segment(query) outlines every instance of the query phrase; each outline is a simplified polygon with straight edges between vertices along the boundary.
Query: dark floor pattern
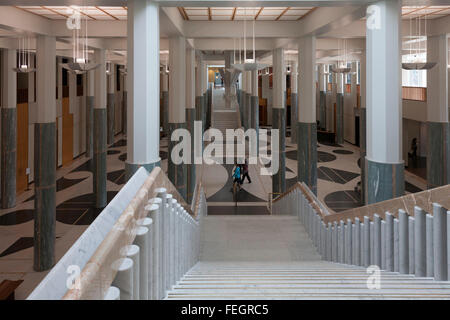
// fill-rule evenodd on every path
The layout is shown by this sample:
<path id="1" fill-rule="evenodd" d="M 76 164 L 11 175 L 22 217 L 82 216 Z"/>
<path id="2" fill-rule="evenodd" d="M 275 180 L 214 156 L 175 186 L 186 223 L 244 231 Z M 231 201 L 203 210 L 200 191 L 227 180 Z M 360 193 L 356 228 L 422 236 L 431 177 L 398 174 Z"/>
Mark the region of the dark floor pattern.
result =
<path id="1" fill-rule="evenodd" d="M 323 199 L 328 207 L 336 212 L 339 212 L 354 208 L 361 206 L 360 199 L 360 194 L 353 190 L 347 190 L 343 191 L 337 191 L 329 194 Z"/>
<path id="2" fill-rule="evenodd" d="M 164 160 L 168 158 L 168 152 L 164 151 L 161 151 L 160 149 L 159 155 L 162 161 L 163 160 Z M 125 153 L 121 154 L 118 158 L 119 160 L 124 162 L 125 161 L 127 160 L 127 153 Z"/>
<path id="3" fill-rule="evenodd" d="M 76 168 L 71 171 L 71 173 L 76 172 L 84 171 L 88 171 L 91 172 L 92 163 L 92 159 L 89 159 L 89 160 L 85 162 Z"/>
<path id="4" fill-rule="evenodd" d="M 318 162 L 330 162 L 336 160 L 336 156 L 330 153 L 322 151 L 318 151 L 317 153 L 318 157 Z M 297 160 L 297 150 L 293 150 L 286 152 L 286 157 L 292 160 Z"/>
<path id="5" fill-rule="evenodd" d="M 109 148 L 113 148 L 125 146 L 127 145 L 127 141 L 125 139 L 121 139 L 109 146 Z"/>
<path id="6" fill-rule="evenodd" d="M 233 182 L 231 176 L 231 172 L 234 166 L 230 164 L 223 164 L 223 165 L 227 171 L 228 179 L 225 185 L 217 192 L 213 195 L 207 199 L 207 201 L 216 202 L 233 202 L 233 195 L 232 190 Z M 240 189 L 238 196 L 238 202 L 263 202 L 265 201 L 255 196 L 243 189 Z"/>
<path id="7" fill-rule="evenodd" d="M 56 191 L 58 192 L 65 189 L 77 184 L 88 178 L 73 179 L 69 179 L 62 177 L 61 178 L 57 180 L 56 187 Z M 34 195 L 25 200 L 24 202 L 26 202 L 31 201 L 35 199 Z"/>
<path id="8" fill-rule="evenodd" d="M 318 174 L 318 178 L 320 179 L 329 181 L 337 183 L 344 184 L 354 179 L 359 176 L 359 174 L 342 170 L 322 166 L 317 168 Z"/>
<path id="9" fill-rule="evenodd" d="M 108 150 L 107 153 L 109 155 L 119 154 L 121 152 L 118 150 Z"/>
<path id="10" fill-rule="evenodd" d="M 125 182 L 125 170 L 115 170 L 117 171 L 108 172 L 107 175 L 107 179 L 112 182 L 118 185 L 124 184 Z"/>
<path id="11" fill-rule="evenodd" d="M 348 150 L 342 149 L 337 149 L 332 151 L 333 153 L 346 155 L 353 154 L 353 152 Z"/>
<path id="12" fill-rule="evenodd" d="M 104 208 L 94 208 L 95 204 L 95 198 L 93 193 L 83 195 L 67 200 L 56 207 L 56 220 L 64 224 L 89 225 L 101 212 Z M 26 209 L 11 212 L 0 216 L 0 225 L 16 225 L 30 221 L 34 219 L 34 209 Z M 117 193 L 116 191 L 107 191 L 107 201 L 110 202 Z"/>
<path id="13" fill-rule="evenodd" d="M 22 237 L 17 240 L 0 254 L 0 258 L 20 251 L 30 248 L 34 246 L 34 238 L 32 237 Z M 57 239 L 61 238 L 58 236 L 56 236 L 56 240 Z"/>
<path id="14" fill-rule="evenodd" d="M 208 215 L 269 215 L 269 212 L 266 206 L 208 206 Z"/>
<path id="15" fill-rule="evenodd" d="M 414 193 L 423 191 L 422 189 L 406 181 L 405 182 L 405 191 L 412 193 Z"/>

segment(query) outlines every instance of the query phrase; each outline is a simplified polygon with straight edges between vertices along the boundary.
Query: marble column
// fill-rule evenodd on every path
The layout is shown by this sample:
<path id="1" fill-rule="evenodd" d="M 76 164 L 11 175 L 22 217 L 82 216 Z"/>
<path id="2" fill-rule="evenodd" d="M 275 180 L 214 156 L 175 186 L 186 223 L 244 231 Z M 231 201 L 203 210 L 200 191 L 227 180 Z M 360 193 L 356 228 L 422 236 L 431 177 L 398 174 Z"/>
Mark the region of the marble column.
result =
<path id="1" fill-rule="evenodd" d="M 336 113 L 336 142 L 341 145 L 345 144 L 344 143 L 344 74 L 339 72 L 336 76 Z"/>
<path id="2" fill-rule="evenodd" d="M 273 51 L 273 96 L 272 119 L 272 128 L 279 131 L 279 150 L 271 149 L 271 158 L 278 157 L 279 164 L 279 168 L 278 172 L 274 172 L 272 178 L 272 190 L 276 198 L 277 193 L 282 193 L 286 191 L 286 186 L 285 175 L 286 171 L 285 164 L 285 140 L 286 124 L 285 101 L 286 80 L 284 56 L 284 48 L 278 48 Z"/>
<path id="3" fill-rule="evenodd" d="M 230 50 L 227 50 L 224 52 L 225 56 L 225 73 L 224 71 L 225 76 L 224 80 L 225 92 L 225 107 L 230 109 L 232 105 L 232 101 L 231 97 L 234 95 L 235 91 L 233 88 L 234 84 L 231 82 L 232 72 L 228 71 L 231 67 L 232 64 L 234 64 L 234 52 Z"/>
<path id="4" fill-rule="evenodd" d="M 365 191 L 366 187 L 365 179 L 366 175 L 365 171 L 366 165 L 366 140 L 366 76 L 366 61 L 365 46 L 360 57 L 360 107 L 359 112 L 360 116 L 359 123 L 360 152 L 360 158 L 361 180 L 361 204 L 367 204 L 366 195 Z"/>
<path id="5" fill-rule="evenodd" d="M 400 36 L 401 4 L 400 0 L 386 0 L 374 3 L 379 10 L 380 18 L 380 25 L 372 28 L 367 28 L 366 44 L 367 64 L 367 81 L 368 85 L 367 96 L 367 145 L 366 168 L 366 199 L 369 204 L 379 202 L 404 195 L 404 162 L 402 158 L 402 130 L 401 85 L 401 64 L 400 53 L 401 40 Z"/>
<path id="6" fill-rule="evenodd" d="M 326 65 L 324 64 L 319 64 L 319 125 L 320 129 L 325 130 L 326 130 L 326 104 L 327 80 L 327 76 L 325 73 L 326 69 Z"/>
<path id="7" fill-rule="evenodd" d="M 203 84 L 202 86 L 204 75 L 202 71 L 203 71 L 201 58 L 201 53 L 197 52 L 196 62 L 197 66 L 196 68 L 195 87 L 196 101 L 195 99 L 196 107 L 196 119 L 197 121 L 201 121 L 202 127 L 202 132 L 204 132 L 203 113 L 204 100 L 203 91 L 202 92 Z M 202 145 L 202 149 L 203 151 L 203 147 Z"/>
<path id="8" fill-rule="evenodd" d="M 126 136 L 127 132 L 127 111 L 128 107 L 127 103 L 128 99 L 127 80 L 127 74 L 123 74 L 122 84 L 123 86 L 123 101 L 122 120 L 122 130 L 124 135 Z"/>
<path id="9" fill-rule="evenodd" d="M 246 120 L 246 127 L 247 129 L 252 127 L 252 100 L 252 76 L 251 71 L 246 71 L 247 74 L 246 79 L 246 86 L 247 90 L 246 95 L 246 106 L 247 106 L 245 118 Z"/>
<path id="10" fill-rule="evenodd" d="M 173 148 L 180 142 L 176 140 L 172 142 L 172 135 L 175 129 L 186 128 L 186 61 L 186 38 L 178 36 L 169 38 L 169 57 L 170 81 L 169 85 L 170 89 L 169 94 L 169 136 L 168 161 L 168 177 L 177 189 L 184 199 L 187 199 L 187 170 L 186 163 L 176 164 L 172 152 Z M 178 157 L 182 156 L 177 154 Z"/>
<path id="11" fill-rule="evenodd" d="M 159 5 L 150 0 L 129 0 L 127 4 L 128 10 L 127 28 L 128 32 L 127 41 L 128 46 L 127 53 L 127 88 L 128 92 L 127 127 L 127 160 L 125 166 L 126 176 L 128 180 L 140 166 L 150 172 L 156 166 L 160 166 L 159 148 L 160 134 L 160 87 L 160 81 L 159 40 L 160 36 L 159 29 Z"/>
<path id="12" fill-rule="evenodd" d="M 107 109 L 106 70 L 105 49 L 96 49 L 94 53 L 95 57 L 95 62 L 101 65 L 95 69 L 95 84 L 94 86 L 95 92 L 93 114 L 94 124 L 93 153 L 93 190 L 95 197 L 95 204 L 96 208 L 104 208 L 107 204 L 107 176 L 106 163 L 107 141 Z"/>
<path id="13" fill-rule="evenodd" d="M 34 224 L 34 248 L 33 269 L 36 271 L 42 271 L 50 269 L 55 262 L 56 198 L 56 104 L 55 96 L 56 80 L 56 41 L 55 37 L 43 36 L 38 36 L 36 41 L 37 61 L 36 79 L 37 107 L 35 128 L 34 135 L 35 203 Z"/>
<path id="14" fill-rule="evenodd" d="M 259 155 L 259 107 L 258 84 L 258 72 L 257 70 L 253 70 L 252 72 L 251 70 L 251 84 L 252 88 L 251 92 L 251 122 L 250 124 L 251 128 L 255 129 L 256 131 L 256 136 L 257 138 L 256 143 L 256 147 L 257 155 Z"/>
<path id="15" fill-rule="evenodd" d="M 242 86 L 241 95 L 242 105 L 241 110 L 242 108 L 241 119 L 241 124 L 245 131 L 246 130 L 248 129 L 247 114 L 248 116 L 248 98 L 247 100 L 248 92 L 249 88 L 247 88 L 248 82 L 247 80 L 248 74 L 245 70 L 242 73 Z"/>
<path id="16" fill-rule="evenodd" d="M 427 37 L 427 60 L 431 62 L 437 62 L 437 65 L 427 71 L 427 155 L 427 186 L 429 189 L 448 184 L 450 183 L 450 137 L 449 114 L 448 109 L 449 105 L 448 86 L 448 71 L 446 67 L 449 63 L 448 58 L 448 35 L 444 34 L 443 35 L 431 36 Z"/>
<path id="17" fill-rule="evenodd" d="M 86 157 L 90 159 L 93 155 L 93 113 L 94 103 L 95 71 L 91 70 L 85 74 L 86 84 L 85 91 L 86 89 Z"/>
<path id="18" fill-rule="evenodd" d="M 115 123 L 115 99 L 116 77 L 116 65 L 111 62 L 110 65 L 110 73 L 107 77 L 107 145 L 110 145 L 114 143 Z"/>
<path id="19" fill-rule="evenodd" d="M 194 142 L 194 122 L 196 118 L 196 106 L 195 83 L 195 49 L 191 48 L 187 48 L 186 53 L 186 122 L 186 126 L 190 134 L 191 138 L 191 150 L 193 150 Z M 194 160 L 194 152 L 191 152 L 190 162 L 187 166 L 187 201 L 191 204 L 193 195 L 195 189 L 196 179 L 196 174 Z"/>
<path id="20" fill-rule="evenodd" d="M 298 151 L 297 155 L 298 165 L 298 181 L 303 182 L 309 187 L 314 194 L 317 194 L 317 134 L 316 111 L 316 94 L 315 71 L 315 63 L 316 41 L 315 36 L 308 36 L 300 39 L 298 45 L 298 62 L 299 74 L 298 78 L 299 98 L 297 134 L 297 139 Z"/>
<path id="21" fill-rule="evenodd" d="M 298 108 L 298 72 L 298 65 L 297 63 L 293 63 L 291 73 L 291 95 L 290 99 L 291 103 L 291 143 L 297 143 L 297 130 Z"/>
<path id="22" fill-rule="evenodd" d="M 245 86 L 244 82 L 244 73 L 240 73 L 239 78 L 239 87 L 238 94 L 239 92 L 238 99 L 239 107 L 239 111 L 241 122 L 241 126 L 243 126 L 244 109 L 245 107 L 245 98 L 244 90 Z"/>
<path id="23" fill-rule="evenodd" d="M 164 68 L 163 66 L 164 70 L 161 76 L 161 94 L 162 102 L 163 116 L 162 114 L 163 120 L 163 132 L 168 135 L 169 131 L 168 115 L 169 111 L 169 75 L 170 74 L 165 71 L 165 66 Z"/>
<path id="24" fill-rule="evenodd" d="M 205 132 L 208 128 L 207 124 L 208 106 L 208 96 L 207 92 L 208 88 L 208 71 L 207 64 L 206 62 L 202 60 L 201 63 L 201 73 L 202 75 L 201 80 L 201 84 L 202 88 L 201 91 L 203 96 L 202 115 L 202 119 L 203 129 Z"/>
<path id="25" fill-rule="evenodd" d="M 8 49 L 4 49 L 2 53 L 1 70 L 2 82 L 2 103 L 1 114 L 2 120 L 1 127 L 2 131 L 1 154 L 1 192 L 2 208 L 6 209 L 16 206 L 16 165 L 17 129 L 17 75 L 13 68 L 16 68 L 16 50 Z"/>

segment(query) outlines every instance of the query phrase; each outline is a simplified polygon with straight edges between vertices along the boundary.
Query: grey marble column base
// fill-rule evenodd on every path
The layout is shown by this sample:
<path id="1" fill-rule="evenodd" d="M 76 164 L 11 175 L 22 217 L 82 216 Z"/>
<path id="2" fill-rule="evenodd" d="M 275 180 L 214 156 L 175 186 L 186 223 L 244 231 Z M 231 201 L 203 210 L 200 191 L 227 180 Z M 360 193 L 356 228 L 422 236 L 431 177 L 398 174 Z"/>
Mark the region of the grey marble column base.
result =
<path id="1" fill-rule="evenodd" d="M 320 91 L 319 94 L 319 128 L 323 130 L 326 130 L 326 91 Z"/>
<path id="2" fill-rule="evenodd" d="M 291 143 L 297 143 L 297 130 L 298 112 L 298 94 L 296 93 L 291 93 Z"/>
<path id="3" fill-rule="evenodd" d="M 272 108 L 273 121 L 272 129 L 279 129 L 279 151 L 278 156 L 279 160 L 279 168 L 278 172 L 274 173 L 272 177 L 272 192 L 274 193 L 274 197 L 276 197 L 281 193 L 286 192 L 286 185 L 285 176 L 286 172 L 285 147 L 286 119 L 286 114 L 284 108 Z M 273 157 L 277 154 L 272 148 L 271 153 Z"/>
<path id="4" fill-rule="evenodd" d="M 157 162 L 151 163 L 139 164 L 126 162 L 125 165 L 125 177 L 127 182 L 141 166 L 142 168 L 146 169 L 150 174 L 153 169 L 154 168 L 158 166 L 159 168 L 161 165 L 161 163 L 159 159 Z"/>
<path id="5" fill-rule="evenodd" d="M 366 195 L 367 203 L 370 204 L 379 202 L 402 196 L 404 195 L 405 182 L 404 181 L 404 163 L 383 163 L 372 161 L 366 158 Z"/>
<path id="6" fill-rule="evenodd" d="M 196 177 L 196 167 L 194 163 L 194 147 L 193 149 L 194 143 L 194 123 L 196 116 L 196 110 L 188 108 L 186 110 L 186 127 L 190 133 L 191 137 L 191 163 L 187 165 L 187 199 L 188 203 L 191 203 L 193 194 L 195 189 Z"/>
<path id="7" fill-rule="evenodd" d="M 1 122 L 2 120 L 1 128 L 2 132 L 1 139 L 2 137 L 1 150 L 1 192 L 2 208 L 6 209 L 14 207 L 16 204 L 16 161 L 17 155 L 16 151 L 17 139 L 17 112 L 16 108 L 1 108 Z"/>
<path id="8" fill-rule="evenodd" d="M 34 130 L 34 164 L 35 172 L 34 177 L 35 191 L 34 234 L 34 248 L 33 269 L 36 271 L 42 271 L 50 269 L 55 264 L 55 239 L 56 217 L 56 125 L 53 121 L 52 123 L 35 123 Z"/>
<path id="9" fill-rule="evenodd" d="M 115 123 L 115 95 L 112 93 L 108 93 L 107 96 L 107 145 L 114 143 Z"/>
<path id="10" fill-rule="evenodd" d="M 93 115 L 94 97 L 92 96 L 87 96 L 86 99 L 86 157 L 90 159 L 93 155 Z"/>
<path id="11" fill-rule="evenodd" d="M 298 176 L 297 178 L 299 182 L 304 182 L 316 196 L 317 194 L 317 123 L 311 123 L 297 122 L 297 141 L 298 149 L 297 153 L 298 167 Z"/>
<path id="12" fill-rule="evenodd" d="M 94 152 L 93 157 L 93 190 L 95 197 L 95 204 L 96 208 L 104 208 L 107 204 L 107 191 L 106 187 L 107 181 L 106 161 L 107 143 L 107 110 L 103 108 L 94 108 L 94 144 L 93 148 Z"/>
<path id="13" fill-rule="evenodd" d="M 344 107 L 344 97 L 342 93 L 337 93 L 336 96 L 336 141 L 339 145 L 344 143 L 344 115 L 343 111 Z"/>
<path id="14" fill-rule="evenodd" d="M 171 141 L 170 137 L 173 131 L 179 128 L 186 128 L 186 123 L 169 123 L 169 127 L 170 131 L 169 136 L 168 159 L 168 179 L 172 182 L 179 192 L 182 197 L 186 200 L 187 198 L 187 165 L 183 163 L 181 164 L 177 164 L 173 163 L 171 155 L 173 149 L 176 144 L 181 143 L 176 141 Z"/>
<path id="15" fill-rule="evenodd" d="M 169 115 L 169 92 L 167 91 L 162 91 L 162 96 L 163 120 L 163 132 L 166 134 L 170 133 L 169 132 L 169 121 L 168 123 Z"/>
<path id="16" fill-rule="evenodd" d="M 450 126 L 449 122 L 427 122 L 427 188 L 429 189 L 449 184 L 450 182 Z"/>

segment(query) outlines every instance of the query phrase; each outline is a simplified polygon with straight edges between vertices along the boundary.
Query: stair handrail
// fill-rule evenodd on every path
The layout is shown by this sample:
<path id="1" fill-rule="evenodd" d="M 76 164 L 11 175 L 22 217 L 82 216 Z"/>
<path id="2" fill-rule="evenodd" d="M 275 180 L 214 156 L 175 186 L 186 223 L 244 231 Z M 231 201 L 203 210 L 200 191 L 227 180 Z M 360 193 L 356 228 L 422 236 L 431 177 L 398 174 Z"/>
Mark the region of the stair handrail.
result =
<path id="1" fill-rule="evenodd" d="M 280 201 L 289 195 L 295 190 L 298 190 L 302 192 L 308 200 L 312 207 L 319 213 L 321 217 L 325 217 L 331 215 L 327 208 L 321 202 L 313 193 L 305 183 L 298 181 L 293 185 L 286 191 L 282 193 L 277 197 L 275 199 L 271 200 L 270 211 L 271 212 L 272 207 L 274 203 L 276 203 Z"/>
<path id="2" fill-rule="evenodd" d="M 298 185 L 293 187 L 277 199 L 273 206 L 276 213 L 296 215 L 299 219 L 323 260 L 362 267 L 377 267 L 382 270 L 404 274 L 412 274 L 418 277 L 429 277 L 439 281 L 448 281 L 450 274 L 448 270 L 450 259 L 450 231 L 450 211 L 448 211 L 450 201 L 449 186 L 444 186 L 423 192 L 419 195 L 409 195 L 372 205 L 366 206 L 362 210 L 355 212 L 324 215 L 317 206 L 318 202 L 305 185 Z M 387 204 L 403 203 L 403 207 L 386 208 Z M 426 210 L 419 205 L 429 205 Z"/>
<path id="3" fill-rule="evenodd" d="M 349 219 L 353 221 L 358 217 L 361 221 L 366 215 L 372 220 L 374 214 L 378 214 L 383 220 L 385 217 L 385 213 L 389 212 L 397 218 L 399 209 L 405 211 L 408 216 L 414 216 L 414 207 L 418 206 L 430 214 L 433 215 L 433 203 L 437 203 L 446 208 L 450 208 L 450 184 L 443 186 L 426 190 L 420 192 L 407 194 L 403 196 L 355 208 L 350 209 L 329 215 L 324 220 L 325 223 Z"/>
<path id="4" fill-rule="evenodd" d="M 160 189 L 165 188 L 165 194 L 172 194 L 172 196 L 184 209 L 187 212 L 185 220 L 191 219 L 188 224 L 198 226 L 200 218 L 205 215 L 206 205 L 206 198 L 201 183 L 197 183 L 193 208 L 188 205 L 172 183 L 168 178 L 160 167 L 155 167 L 151 172 L 146 180 L 109 232 L 98 247 L 88 262 L 81 271 L 76 285 L 67 291 L 63 298 L 68 300 L 91 299 L 104 299 L 114 280 L 118 271 L 112 267 L 113 263 L 125 257 L 123 250 L 119 249 L 134 243 L 133 242 L 136 236 L 136 231 L 138 226 L 138 222 L 147 217 L 147 212 L 145 208 L 148 204 L 150 199 L 156 198 Z M 197 253 L 198 248 L 189 248 Z"/>

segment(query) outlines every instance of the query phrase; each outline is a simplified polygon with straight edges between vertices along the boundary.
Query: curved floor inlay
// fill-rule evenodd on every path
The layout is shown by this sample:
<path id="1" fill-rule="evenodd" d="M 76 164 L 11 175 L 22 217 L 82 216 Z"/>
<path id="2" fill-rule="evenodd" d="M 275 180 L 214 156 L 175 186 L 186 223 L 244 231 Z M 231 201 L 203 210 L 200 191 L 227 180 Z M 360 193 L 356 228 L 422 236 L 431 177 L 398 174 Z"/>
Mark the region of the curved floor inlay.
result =
<path id="1" fill-rule="evenodd" d="M 112 182 L 118 185 L 121 185 L 125 183 L 125 170 L 121 169 L 122 170 L 118 170 L 110 172 L 107 173 L 107 179 Z"/>
<path id="2" fill-rule="evenodd" d="M 127 141 L 125 139 L 121 139 L 109 146 L 109 148 L 113 148 L 122 147 L 127 145 Z"/>
<path id="3" fill-rule="evenodd" d="M 231 172 L 234 165 L 228 164 L 221 165 L 227 170 L 227 180 L 224 186 L 220 190 L 209 197 L 207 199 L 208 202 L 233 202 L 233 195 L 232 191 L 233 183 L 231 177 Z M 239 191 L 238 198 L 238 202 L 262 202 L 266 201 L 255 196 L 247 191 L 243 188 Z"/>
<path id="4" fill-rule="evenodd" d="M 95 208 L 95 196 L 92 194 L 84 194 L 65 201 L 56 207 L 56 219 L 57 221 L 65 224 L 88 225 L 99 215 L 104 208 Z M 30 221 L 34 219 L 34 209 L 26 209 L 24 210 L 17 210 L 0 216 L 0 225 L 4 226 L 11 225 L 18 225 Z M 107 191 L 107 201 L 110 202 L 117 193 L 116 191 Z"/>
<path id="5" fill-rule="evenodd" d="M 317 151 L 318 161 L 319 162 L 330 162 L 336 160 L 336 156 L 330 153 L 322 151 Z M 286 157 L 292 160 L 297 160 L 297 150 L 286 151 Z"/>
<path id="6" fill-rule="evenodd" d="M 356 192 L 353 190 L 347 190 L 343 191 L 337 191 L 329 194 L 325 196 L 324 201 L 328 207 L 336 212 L 339 212 L 354 208 L 361 206 L 360 200 L 360 193 Z"/>
<path id="7" fill-rule="evenodd" d="M 348 150 L 342 149 L 337 149 L 332 151 L 333 153 L 346 155 L 353 154 L 353 152 Z"/>
<path id="8" fill-rule="evenodd" d="M 107 153 L 109 155 L 119 154 L 121 151 L 117 150 L 108 150 Z"/>

